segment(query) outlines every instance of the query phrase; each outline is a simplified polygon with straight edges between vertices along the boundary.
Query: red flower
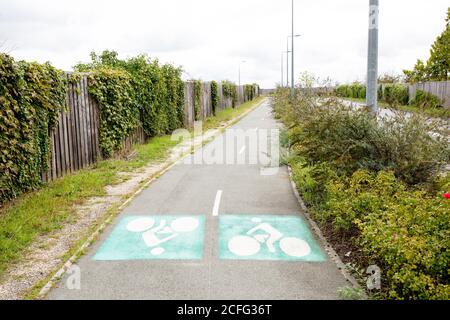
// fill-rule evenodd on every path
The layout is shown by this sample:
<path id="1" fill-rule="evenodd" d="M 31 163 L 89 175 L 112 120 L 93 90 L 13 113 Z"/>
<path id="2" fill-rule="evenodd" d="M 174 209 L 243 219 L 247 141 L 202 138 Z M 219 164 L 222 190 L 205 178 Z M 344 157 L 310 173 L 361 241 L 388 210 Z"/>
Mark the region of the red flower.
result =
<path id="1" fill-rule="evenodd" d="M 443 197 L 446 199 L 450 199 L 450 193 L 445 193 Z"/>

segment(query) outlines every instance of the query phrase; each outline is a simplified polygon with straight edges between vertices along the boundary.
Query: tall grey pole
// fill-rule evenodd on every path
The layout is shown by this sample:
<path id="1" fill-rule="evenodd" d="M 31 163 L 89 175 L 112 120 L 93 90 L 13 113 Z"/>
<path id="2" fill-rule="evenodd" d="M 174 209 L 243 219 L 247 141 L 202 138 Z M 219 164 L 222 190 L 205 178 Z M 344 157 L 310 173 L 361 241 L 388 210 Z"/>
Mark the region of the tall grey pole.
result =
<path id="1" fill-rule="evenodd" d="M 290 53 L 289 48 L 289 35 L 287 38 L 287 45 L 286 52 L 287 56 L 286 73 L 286 82 L 288 88 L 289 86 L 289 51 Z"/>
<path id="2" fill-rule="evenodd" d="M 238 80 L 238 84 L 240 88 L 241 83 L 240 68 L 241 64 L 239 62 Z"/>
<path id="3" fill-rule="evenodd" d="M 284 68 L 283 61 L 284 52 L 281 52 L 281 87 L 285 86 L 284 85 L 284 76 L 283 72 Z"/>
<path id="4" fill-rule="evenodd" d="M 366 103 L 370 110 L 373 114 L 377 114 L 378 110 L 377 102 L 378 72 L 378 33 L 379 11 L 379 0 L 370 0 L 369 21 L 369 32 L 368 55 L 367 80 L 367 92 Z"/>
<path id="5" fill-rule="evenodd" d="M 294 85 L 295 87 L 294 78 L 294 0 L 292 0 L 292 22 L 291 37 L 292 35 L 291 42 L 291 48 L 292 54 L 291 52 L 292 57 L 291 68 L 291 94 L 293 97 L 294 93 Z"/>

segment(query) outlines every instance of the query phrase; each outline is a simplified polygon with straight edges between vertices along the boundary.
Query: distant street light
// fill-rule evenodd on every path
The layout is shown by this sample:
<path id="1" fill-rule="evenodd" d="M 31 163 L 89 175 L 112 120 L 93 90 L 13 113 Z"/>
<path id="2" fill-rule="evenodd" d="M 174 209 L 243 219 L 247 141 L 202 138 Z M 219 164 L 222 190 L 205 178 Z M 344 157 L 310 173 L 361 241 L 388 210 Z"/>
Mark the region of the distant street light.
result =
<path id="1" fill-rule="evenodd" d="M 284 71 L 283 61 L 284 51 L 282 51 L 281 54 L 281 81 L 280 85 L 281 83 L 281 87 L 282 89 L 284 85 L 283 81 L 284 81 L 283 69 Z"/>
<path id="2" fill-rule="evenodd" d="M 378 72 L 378 37 L 379 5 L 379 0 L 370 0 L 369 3 L 370 7 L 369 14 L 369 42 L 368 49 L 367 84 L 367 92 L 366 103 L 372 113 L 376 115 L 378 111 L 377 100 L 378 82 L 377 84 Z"/>
<path id="3" fill-rule="evenodd" d="M 293 36 L 292 35 L 288 36 L 287 37 L 287 51 L 286 51 L 288 54 L 293 51 L 289 51 L 289 39 L 293 37 L 296 38 L 296 37 L 300 37 L 302 35 L 298 34 Z M 287 79 L 287 85 L 289 88 L 289 55 L 287 58 L 287 71 L 286 75 Z M 293 60 L 293 56 L 292 54 L 292 58 Z"/>
<path id="4" fill-rule="evenodd" d="M 241 65 L 242 63 L 246 63 L 246 61 L 240 61 L 239 66 L 239 87 L 241 84 Z"/>

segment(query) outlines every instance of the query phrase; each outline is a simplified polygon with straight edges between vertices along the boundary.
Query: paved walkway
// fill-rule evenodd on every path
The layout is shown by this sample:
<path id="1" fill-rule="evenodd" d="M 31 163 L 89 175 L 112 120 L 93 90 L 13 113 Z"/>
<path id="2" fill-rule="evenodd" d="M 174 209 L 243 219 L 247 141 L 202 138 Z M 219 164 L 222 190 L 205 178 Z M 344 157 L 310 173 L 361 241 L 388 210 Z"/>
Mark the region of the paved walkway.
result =
<path id="1" fill-rule="evenodd" d="M 267 161 L 275 158 L 273 153 L 260 149 L 253 153 L 254 144 L 244 138 L 259 134 L 264 137 L 278 127 L 272 116 L 268 99 L 263 104 L 231 128 L 228 134 L 236 133 L 233 158 L 230 149 L 222 148 L 223 140 L 228 148 L 230 139 L 225 139 L 225 134 L 179 163 L 139 195 L 114 221 L 78 263 L 81 273 L 81 288 L 71 290 L 66 286 L 69 275 L 65 275 L 56 288 L 50 292 L 48 299 L 338 299 L 337 289 L 347 285 L 345 279 L 323 249 L 323 245 L 310 230 L 292 190 L 287 169 L 283 167 L 272 170 L 267 168 Z M 247 158 L 244 164 L 187 164 L 186 160 L 198 159 L 202 153 L 208 155 L 207 162 L 226 157 L 237 159 Z"/>

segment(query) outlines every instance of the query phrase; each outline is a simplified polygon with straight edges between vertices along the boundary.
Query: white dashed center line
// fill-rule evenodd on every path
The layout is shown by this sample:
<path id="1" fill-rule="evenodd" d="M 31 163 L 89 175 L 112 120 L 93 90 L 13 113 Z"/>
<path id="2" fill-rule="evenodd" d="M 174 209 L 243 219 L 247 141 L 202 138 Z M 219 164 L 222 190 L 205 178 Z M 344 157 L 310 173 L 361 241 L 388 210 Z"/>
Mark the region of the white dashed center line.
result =
<path id="1" fill-rule="evenodd" d="M 216 196 L 213 209 L 212 215 L 214 216 L 218 216 L 219 214 L 219 209 L 222 193 L 223 192 L 222 190 L 218 190 Z"/>

